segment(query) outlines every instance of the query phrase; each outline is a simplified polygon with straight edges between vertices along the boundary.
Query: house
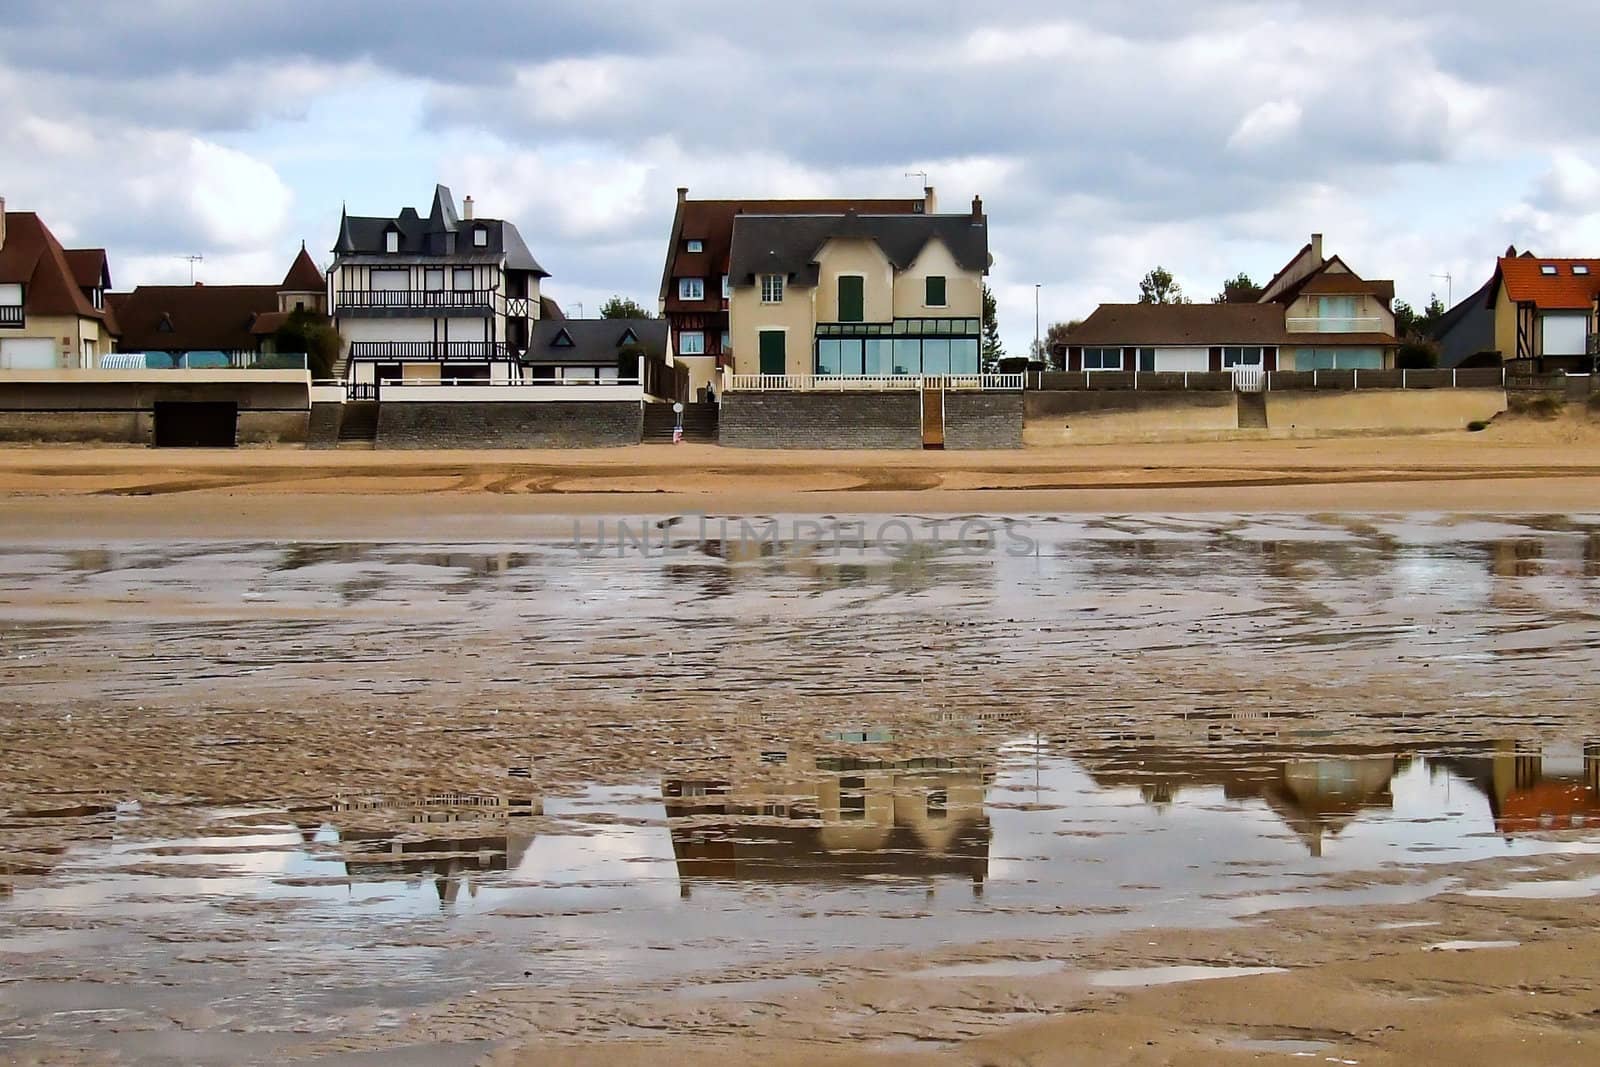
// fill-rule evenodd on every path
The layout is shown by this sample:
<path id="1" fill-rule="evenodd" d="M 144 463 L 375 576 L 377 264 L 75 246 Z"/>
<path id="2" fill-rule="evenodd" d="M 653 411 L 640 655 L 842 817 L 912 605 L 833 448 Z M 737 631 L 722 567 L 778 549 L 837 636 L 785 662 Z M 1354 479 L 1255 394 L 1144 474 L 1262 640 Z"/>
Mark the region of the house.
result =
<path id="1" fill-rule="evenodd" d="M 1501 257 L 1485 291 L 1477 296 L 1492 314 L 1494 346 L 1504 360 L 1528 361 L 1540 372 L 1591 370 L 1594 366 L 1593 343 L 1596 333 L 1596 303 L 1600 296 L 1600 259 L 1545 258 L 1526 253 Z"/>
<path id="2" fill-rule="evenodd" d="M 641 361 L 664 364 L 667 357 L 668 324 L 660 319 L 551 319 L 535 323 L 530 345 L 520 356 L 524 378 L 537 381 L 595 384 L 625 380 L 641 380 Z"/>
<path id="3" fill-rule="evenodd" d="M 243 366 L 252 364 L 258 356 L 274 352 L 274 335 L 296 310 L 326 315 L 326 281 L 303 244 L 281 283 L 261 285 L 164 285 L 140 286 L 127 293 L 110 293 L 109 300 L 122 331 L 117 351 L 169 357 L 188 366 Z"/>
<path id="4" fill-rule="evenodd" d="M 900 199 L 819 199 L 689 200 L 687 187 L 677 189 L 677 206 L 661 283 L 660 309 L 670 326 L 670 345 L 676 359 L 688 366 L 691 395 L 700 395 L 724 367 L 732 366 L 730 258 L 735 221 L 743 215 L 836 215 L 851 211 L 869 215 L 906 214 L 933 214 L 937 203 L 933 188 L 925 188 L 923 197 Z"/>
<path id="5" fill-rule="evenodd" d="M 1339 256 L 1324 257 L 1322 235 L 1315 234 L 1272 279 L 1254 304 L 1105 304 L 1069 332 L 1057 351 L 1068 371 L 1228 371 L 1239 367 L 1264 370 L 1379 369 L 1392 367 L 1398 342 L 1392 308 L 1394 282 L 1361 278 Z"/>
<path id="6" fill-rule="evenodd" d="M 729 258 L 729 328 L 732 341 L 732 369 L 737 375 L 846 376 L 978 375 L 984 280 L 990 265 L 987 221 L 980 198 L 974 198 L 970 212 L 960 214 L 835 212 L 806 214 L 738 214 L 733 221 Z"/>
<path id="7" fill-rule="evenodd" d="M 1479 289 L 1447 311 L 1434 326 L 1430 335 L 1439 348 L 1439 366 L 1449 368 L 1484 364 L 1499 367 L 1503 361 L 1495 336 L 1495 300 L 1499 272 L 1495 272 Z M 1514 247 L 1509 247 L 1505 256 L 1514 258 L 1517 254 Z"/>
<path id="8" fill-rule="evenodd" d="M 392 218 L 342 215 L 330 275 L 334 323 L 347 344 L 348 379 L 355 391 L 375 397 L 379 382 L 391 380 L 514 380 L 519 371 L 518 356 L 526 351 L 544 308 L 538 287 L 547 274 L 533 256 L 513 223 L 498 219 L 476 217 L 472 197 L 466 197 L 459 215 L 450 189 L 438 185 L 427 217 L 408 207 Z"/>
<path id="9" fill-rule="evenodd" d="M 65 249 L 37 214 L 30 212 L 7 212 L 0 197 L 0 369 L 69 369 L 92 368 L 113 348 L 118 325 L 104 298 L 112 281 L 104 249 Z"/>

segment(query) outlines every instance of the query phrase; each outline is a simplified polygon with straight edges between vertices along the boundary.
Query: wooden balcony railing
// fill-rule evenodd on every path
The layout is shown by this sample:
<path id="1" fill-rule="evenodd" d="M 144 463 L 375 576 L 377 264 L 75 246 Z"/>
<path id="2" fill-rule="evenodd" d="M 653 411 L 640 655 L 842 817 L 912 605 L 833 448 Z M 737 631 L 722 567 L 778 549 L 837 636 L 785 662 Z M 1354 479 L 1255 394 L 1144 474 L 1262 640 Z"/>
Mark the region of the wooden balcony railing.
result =
<path id="1" fill-rule="evenodd" d="M 350 346 L 350 360 L 386 360 L 432 362 L 486 360 L 505 360 L 511 358 L 509 348 L 502 342 L 468 341 L 436 342 L 426 341 L 353 341 Z"/>
<path id="2" fill-rule="evenodd" d="M 0 305 L 0 327 L 22 327 L 25 323 L 24 307 L 20 305 Z"/>
<path id="3" fill-rule="evenodd" d="M 494 304 L 495 294 L 494 290 L 377 290 L 349 289 L 336 292 L 335 308 L 368 309 L 473 309 L 490 310 Z"/>

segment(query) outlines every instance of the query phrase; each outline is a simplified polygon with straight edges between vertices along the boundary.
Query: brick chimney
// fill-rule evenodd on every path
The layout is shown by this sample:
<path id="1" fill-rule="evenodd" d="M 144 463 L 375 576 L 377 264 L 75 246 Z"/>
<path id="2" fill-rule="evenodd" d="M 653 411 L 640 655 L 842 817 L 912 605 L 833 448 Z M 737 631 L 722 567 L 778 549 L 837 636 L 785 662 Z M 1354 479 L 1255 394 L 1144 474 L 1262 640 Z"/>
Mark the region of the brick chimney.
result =
<path id="1" fill-rule="evenodd" d="M 677 187 L 677 201 L 680 205 L 685 202 L 689 191 L 687 187 Z"/>
<path id="2" fill-rule="evenodd" d="M 475 206 L 473 197 L 469 194 L 464 198 L 462 206 L 463 215 L 463 219 L 471 222 L 474 218 Z"/>
<path id="3" fill-rule="evenodd" d="M 1323 261 L 1323 235 L 1320 233 L 1312 233 L 1310 241 L 1311 253 L 1316 263 L 1321 264 Z"/>
<path id="4" fill-rule="evenodd" d="M 984 215 L 983 207 L 983 203 L 980 196 L 974 196 L 972 203 L 972 216 L 974 220 L 982 219 Z"/>

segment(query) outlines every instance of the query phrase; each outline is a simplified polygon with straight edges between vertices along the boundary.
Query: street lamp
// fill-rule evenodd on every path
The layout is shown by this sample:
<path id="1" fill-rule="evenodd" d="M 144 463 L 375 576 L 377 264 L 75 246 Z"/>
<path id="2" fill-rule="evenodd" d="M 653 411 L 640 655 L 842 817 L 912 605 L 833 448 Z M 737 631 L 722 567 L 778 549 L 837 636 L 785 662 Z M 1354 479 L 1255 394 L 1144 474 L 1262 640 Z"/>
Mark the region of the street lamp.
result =
<path id="1" fill-rule="evenodd" d="M 1040 295 L 1042 284 L 1036 283 L 1035 288 L 1036 292 L 1035 337 L 1034 355 L 1042 362 L 1047 362 L 1041 343 L 1040 334 L 1040 318 L 1039 309 Z"/>

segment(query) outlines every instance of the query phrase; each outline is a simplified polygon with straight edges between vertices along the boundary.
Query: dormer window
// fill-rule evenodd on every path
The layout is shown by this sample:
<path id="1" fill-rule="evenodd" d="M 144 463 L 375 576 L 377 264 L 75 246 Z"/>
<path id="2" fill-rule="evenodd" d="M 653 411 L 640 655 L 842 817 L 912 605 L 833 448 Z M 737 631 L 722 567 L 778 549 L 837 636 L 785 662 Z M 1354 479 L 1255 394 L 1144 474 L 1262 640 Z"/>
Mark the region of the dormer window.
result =
<path id="1" fill-rule="evenodd" d="M 485 227 L 474 227 L 473 236 L 473 243 L 476 248 L 487 248 L 487 231 Z"/>
<path id="2" fill-rule="evenodd" d="M 1576 264 L 1572 266 L 1572 273 L 1577 276 L 1585 276 L 1590 274 L 1589 266 L 1585 264 Z"/>
<path id="3" fill-rule="evenodd" d="M 1554 276 L 1558 274 L 1558 269 L 1556 265 L 1552 264 L 1543 264 L 1541 267 L 1541 274 L 1547 276 Z"/>
<path id="4" fill-rule="evenodd" d="M 388 229 L 385 234 L 385 251 L 392 254 L 398 252 L 399 246 L 399 235 L 397 230 L 393 229 Z"/>
<path id="5" fill-rule="evenodd" d="M 703 242 L 698 239 L 691 239 L 686 242 L 686 251 L 690 253 L 699 253 L 703 252 Z"/>
<path id="6" fill-rule="evenodd" d="M 574 347 L 574 343 L 571 337 L 565 329 L 561 329 L 552 342 L 552 347 L 563 348 L 569 348 Z"/>

